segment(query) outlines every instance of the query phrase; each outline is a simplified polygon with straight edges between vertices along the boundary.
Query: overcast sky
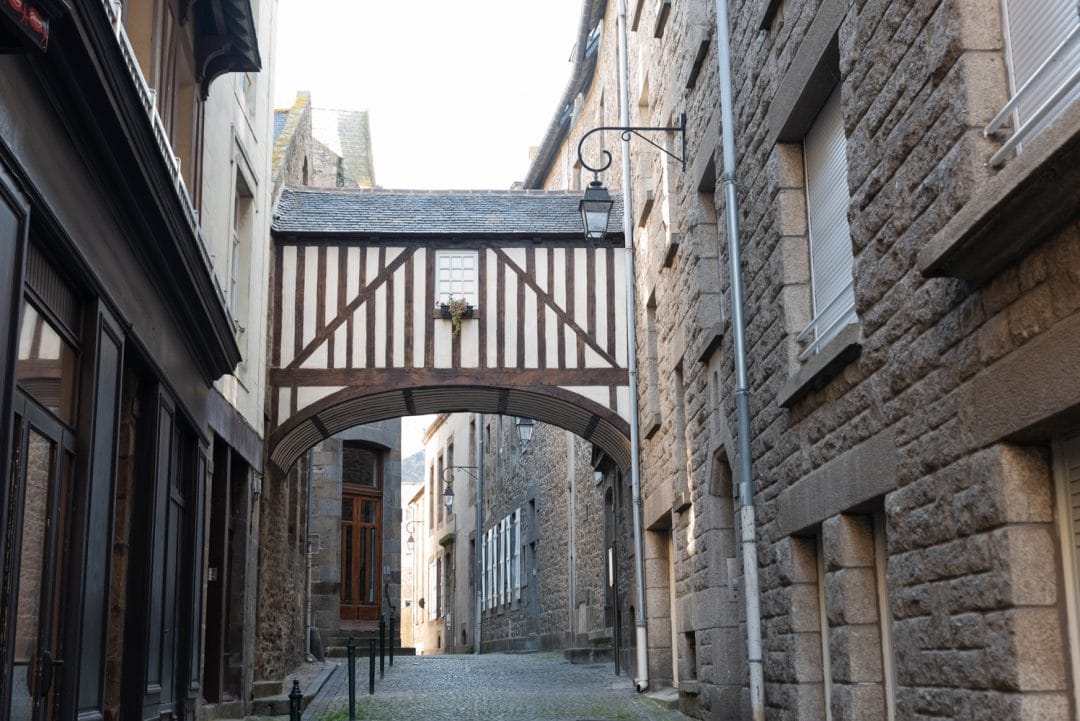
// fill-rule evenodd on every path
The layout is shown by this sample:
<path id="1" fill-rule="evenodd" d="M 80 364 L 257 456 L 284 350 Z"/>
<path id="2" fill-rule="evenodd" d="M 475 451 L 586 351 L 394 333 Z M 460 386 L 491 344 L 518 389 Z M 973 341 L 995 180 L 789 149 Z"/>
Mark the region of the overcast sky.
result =
<path id="1" fill-rule="evenodd" d="M 386 188 L 456 189 L 463 188 L 505 189 L 526 176 L 529 148 L 539 144 L 571 73 L 570 61 L 583 2 L 577 0 L 280 0 L 277 34 L 275 108 L 290 107 L 298 90 L 310 90 L 315 107 L 370 111 L 376 182 Z M 402 457 L 421 449 L 420 437 L 431 416 L 403 422 Z"/>
<path id="2" fill-rule="evenodd" d="M 529 148 L 539 144 L 569 77 L 570 63 L 582 2 L 578 0 L 280 0 L 278 26 L 275 107 L 289 107 L 299 89 L 311 90 L 315 107 L 370 110 L 376 182 L 387 188 L 507 188 L 526 174 Z"/>

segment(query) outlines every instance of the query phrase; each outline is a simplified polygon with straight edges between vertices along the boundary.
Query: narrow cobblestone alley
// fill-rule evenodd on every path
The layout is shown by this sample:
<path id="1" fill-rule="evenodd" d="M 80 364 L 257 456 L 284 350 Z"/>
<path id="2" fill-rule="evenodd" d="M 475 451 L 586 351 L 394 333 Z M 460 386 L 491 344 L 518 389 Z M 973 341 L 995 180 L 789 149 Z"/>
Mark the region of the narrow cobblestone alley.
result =
<path id="1" fill-rule="evenodd" d="M 613 675 L 611 664 L 572 665 L 557 654 L 487 654 L 479 657 L 466 655 L 409 657 L 398 659 L 382 681 L 376 679 L 376 694 L 367 696 L 367 662 L 357 663 L 357 720 L 368 721 L 685 721 L 687 717 L 633 690 L 629 677 Z M 348 719 L 347 675 L 344 664 L 340 666 L 304 713 L 303 721 L 343 721 Z"/>

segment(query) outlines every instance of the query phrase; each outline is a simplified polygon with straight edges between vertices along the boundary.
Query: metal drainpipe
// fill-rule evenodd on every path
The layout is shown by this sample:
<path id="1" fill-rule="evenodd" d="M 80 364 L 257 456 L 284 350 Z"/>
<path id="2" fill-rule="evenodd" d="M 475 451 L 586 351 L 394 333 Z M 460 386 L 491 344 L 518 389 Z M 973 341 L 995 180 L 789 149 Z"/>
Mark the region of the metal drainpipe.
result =
<path id="1" fill-rule="evenodd" d="M 645 607 L 640 458 L 639 408 L 637 387 L 636 332 L 636 315 L 633 226 L 632 179 L 629 143 L 629 134 L 623 137 L 622 167 L 623 171 L 623 223 L 626 263 L 626 279 L 628 350 L 627 354 L 630 403 L 631 468 L 636 581 L 636 644 L 637 672 L 636 687 L 639 693 L 647 690 L 649 681 L 646 616 Z M 627 21 L 627 9 L 625 0 L 620 0 L 618 22 L 619 50 L 618 54 L 619 68 L 620 125 L 630 126 Z"/>
<path id="2" fill-rule="evenodd" d="M 735 394 L 737 421 L 740 510 L 740 522 L 747 628 L 747 643 L 752 721 L 764 721 L 764 693 L 759 580 L 751 448 L 751 422 L 747 365 L 746 341 L 736 181 L 736 164 L 730 60 L 730 44 L 727 0 L 716 0 L 719 75 L 723 153 L 723 181 L 726 211 L 731 290 L 732 319 L 736 380 Z"/>
<path id="3" fill-rule="evenodd" d="M 478 656 L 481 652 L 481 632 L 482 622 L 484 575 L 483 510 L 484 449 L 484 414 L 477 414 L 475 421 L 477 425 L 477 439 L 475 464 L 477 468 L 476 517 L 475 545 L 476 551 L 476 581 L 474 585 L 476 596 L 473 636 L 474 640 L 474 654 Z"/>
<path id="4" fill-rule="evenodd" d="M 313 618 L 311 579 L 312 559 L 312 499 L 314 460 L 314 450 L 309 448 L 308 455 L 307 471 L 306 528 L 306 541 L 305 545 L 306 553 L 306 615 L 307 655 L 313 658 L 312 638 L 314 625 Z"/>

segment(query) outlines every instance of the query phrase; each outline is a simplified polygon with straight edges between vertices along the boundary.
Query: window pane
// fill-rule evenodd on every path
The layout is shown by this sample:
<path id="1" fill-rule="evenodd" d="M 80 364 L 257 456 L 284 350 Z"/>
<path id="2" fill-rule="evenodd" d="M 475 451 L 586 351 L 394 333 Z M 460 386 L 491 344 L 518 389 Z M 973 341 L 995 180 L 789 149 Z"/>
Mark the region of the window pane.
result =
<path id="1" fill-rule="evenodd" d="M 32 397 L 55 414 L 64 422 L 72 426 L 75 422 L 77 361 L 75 350 L 65 341 L 57 331 L 31 304 L 24 302 L 20 333 L 17 372 L 17 383 Z"/>
<path id="2" fill-rule="evenodd" d="M 351 524 L 344 527 L 343 542 L 344 559 L 343 560 L 342 597 L 343 602 L 350 602 L 352 598 L 353 556 L 353 530 Z"/>

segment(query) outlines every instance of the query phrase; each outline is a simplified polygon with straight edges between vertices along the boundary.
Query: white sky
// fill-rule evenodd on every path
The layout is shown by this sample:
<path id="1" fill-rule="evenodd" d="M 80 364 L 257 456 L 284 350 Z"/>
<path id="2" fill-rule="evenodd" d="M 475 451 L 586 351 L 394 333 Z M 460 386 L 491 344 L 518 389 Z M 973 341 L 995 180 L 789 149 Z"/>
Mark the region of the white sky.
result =
<path id="1" fill-rule="evenodd" d="M 582 2 L 578 0 L 280 0 L 278 24 L 275 107 L 290 107 L 298 90 L 310 90 L 315 107 L 370 111 L 376 182 L 383 187 L 442 189 L 477 188 L 505 189 L 527 173 L 529 146 L 538 146 L 572 70 L 570 63 Z"/>

